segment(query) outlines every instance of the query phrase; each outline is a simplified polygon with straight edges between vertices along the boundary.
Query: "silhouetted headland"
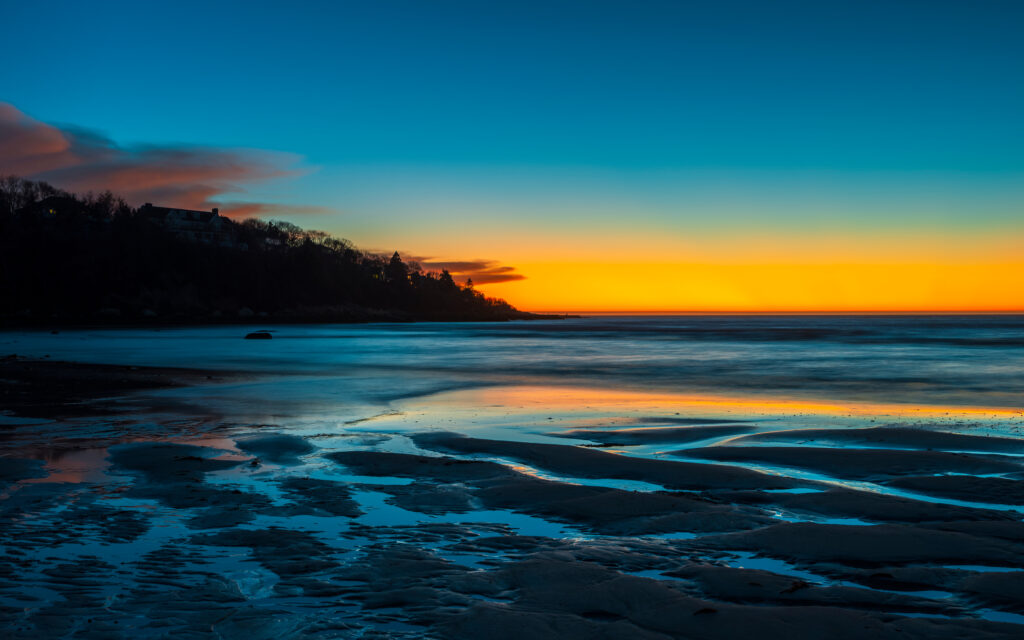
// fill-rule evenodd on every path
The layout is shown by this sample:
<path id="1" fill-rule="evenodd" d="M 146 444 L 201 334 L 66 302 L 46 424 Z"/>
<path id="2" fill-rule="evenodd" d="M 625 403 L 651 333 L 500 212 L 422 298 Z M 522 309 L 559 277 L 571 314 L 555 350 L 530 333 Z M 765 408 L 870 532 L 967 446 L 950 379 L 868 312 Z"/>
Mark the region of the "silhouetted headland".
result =
<path id="1" fill-rule="evenodd" d="M 396 251 L 390 258 L 357 249 L 349 242 L 320 231 L 308 231 L 288 222 L 249 219 L 239 222 L 220 216 L 218 210 L 198 211 L 145 204 L 135 209 L 111 192 L 80 197 L 47 184 L 10 177 L 0 181 L 0 325 L 101 324 L 184 324 L 249 322 L 262 317 L 277 322 L 493 321 L 563 317 L 521 312 L 503 300 L 484 296 L 469 283 L 460 286 L 447 271 L 427 271 L 415 262 L 405 263 Z"/>

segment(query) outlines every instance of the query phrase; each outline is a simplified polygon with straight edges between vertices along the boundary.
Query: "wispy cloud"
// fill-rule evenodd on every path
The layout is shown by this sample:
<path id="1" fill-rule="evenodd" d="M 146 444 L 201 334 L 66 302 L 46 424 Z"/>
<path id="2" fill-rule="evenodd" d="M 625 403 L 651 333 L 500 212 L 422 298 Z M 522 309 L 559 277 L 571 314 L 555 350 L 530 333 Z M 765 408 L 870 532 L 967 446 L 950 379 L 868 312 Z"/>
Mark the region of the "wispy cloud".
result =
<path id="1" fill-rule="evenodd" d="M 246 186 L 277 178 L 301 174 L 301 157 L 294 154 L 253 150 L 192 146 L 167 146 L 145 145 L 123 147 L 97 132 L 70 126 L 56 126 L 35 120 L 8 103 L 0 103 L 0 174 L 13 174 L 32 179 L 48 181 L 61 188 L 76 192 L 112 190 L 134 205 L 150 202 L 186 208 L 205 209 L 220 207 L 224 213 L 238 217 L 261 214 L 304 213 L 319 213 L 326 210 L 314 207 L 291 207 L 269 203 L 243 202 L 222 199 L 222 195 L 244 193 Z"/>
<path id="2" fill-rule="evenodd" d="M 523 280 L 527 277 L 515 272 L 515 267 L 503 265 L 493 260 L 439 261 L 429 258 L 413 258 L 412 260 L 419 263 L 424 270 L 431 271 L 447 270 L 455 280 L 464 283 L 467 279 L 472 279 L 473 283 L 481 285 Z"/>

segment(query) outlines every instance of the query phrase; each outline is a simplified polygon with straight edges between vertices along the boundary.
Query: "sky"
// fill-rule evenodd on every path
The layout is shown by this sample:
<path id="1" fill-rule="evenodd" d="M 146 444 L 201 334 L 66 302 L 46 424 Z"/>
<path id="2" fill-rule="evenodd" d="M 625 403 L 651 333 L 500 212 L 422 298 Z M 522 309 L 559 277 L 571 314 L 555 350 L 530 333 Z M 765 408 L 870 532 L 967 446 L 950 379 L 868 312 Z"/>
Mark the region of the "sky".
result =
<path id="1" fill-rule="evenodd" d="M 0 64 L 0 173 L 16 173 L 75 190 L 111 188 L 131 200 L 285 219 L 347 238 L 362 248 L 453 266 L 462 278 L 473 276 L 480 289 L 530 311 L 963 311 L 1024 309 L 1024 11 L 1024 2 L 873 1 L 561 2 L 245 2 L 5 2 Z"/>

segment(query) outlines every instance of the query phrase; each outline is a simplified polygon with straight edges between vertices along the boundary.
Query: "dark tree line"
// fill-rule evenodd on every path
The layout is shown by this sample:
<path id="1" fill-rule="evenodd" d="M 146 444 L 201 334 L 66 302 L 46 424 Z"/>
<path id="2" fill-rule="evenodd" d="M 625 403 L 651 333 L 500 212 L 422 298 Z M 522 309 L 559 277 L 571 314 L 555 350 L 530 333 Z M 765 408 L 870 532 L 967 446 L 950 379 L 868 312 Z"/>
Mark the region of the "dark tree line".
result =
<path id="1" fill-rule="evenodd" d="M 199 240 L 131 207 L 111 192 L 81 196 L 65 192 L 46 184 L 12 177 L 0 179 L 0 320 L 9 323 L 168 321 L 172 322 L 213 322 L 265 316 L 282 321 L 452 320 L 498 320 L 530 317 L 501 300 L 485 297 L 470 286 L 459 286 L 447 272 L 426 272 L 415 263 L 404 263 L 398 254 L 388 257 L 360 251 L 347 241 L 318 231 L 307 231 L 287 222 L 250 219 L 238 223 L 221 217 L 214 240 Z"/>

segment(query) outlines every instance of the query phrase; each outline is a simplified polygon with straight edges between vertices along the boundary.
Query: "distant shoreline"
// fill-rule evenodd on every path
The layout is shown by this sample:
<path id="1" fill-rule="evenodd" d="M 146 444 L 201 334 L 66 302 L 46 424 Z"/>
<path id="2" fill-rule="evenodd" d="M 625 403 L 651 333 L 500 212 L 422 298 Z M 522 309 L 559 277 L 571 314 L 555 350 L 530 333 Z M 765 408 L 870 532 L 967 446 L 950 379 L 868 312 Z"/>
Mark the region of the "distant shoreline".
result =
<path id="1" fill-rule="evenodd" d="M 833 311 L 823 310 L 801 311 L 745 311 L 725 310 L 689 311 L 685 310 L 675 311 L 623 311 L 577 310 L 568 312 L 568 317 L 598 316 L 603 317 L 675 317 L 698 316 L 869 316 L 877 317 L 888 316 L 1024 316 L 1024 309 L 1020 310 L 896 310 L 892 311 L 880 310 Z M 560 317 L 566 317 L 564 313 L 553 312 Z M 537 312 L 545 315 L 551 312 Z"/>
<path id="2" fill-rule="evenodd" d="M 251 326 L 263 324 L 288 325 L 369 324 L 387 323 L 392 324 L 462 322 L 482 322 L 489 323 L 514 321 L 557 320 L 579 318 L 584 316 L 568 314 L 544 314 L 520 312 L 501 317 L 411 317 L 385 311 L 360 315 L 329 316 L 311 315 L 283 315 L 272 314 L 225 318 L 206 317 L 200 318 L 139 318 L 128 320 L 117 318 L 32 319 L 28 318 L 0 318 L 0 330 L 70 330 L 82 328 L 101 328 L 118 329 L 195 327 L 206 326 Z"/>
<path id="3" fill-rule="evenodd" d="M 564 318 L 519 311 L 507 302 L 476 290 L 468 274 L 462 284 L 441 264 L 439 270 L 403 260 L 397 250 L 391 256 L 359 250 L 348 241 L 320 231 L 306 231 L 290 223 L 252 218 L 239 222 L 220 216 L 217 209 L 202 211 L 146 204 L 135 209 L 111 193 L 78 196 L 44 183 L 11 177 L 0 181 L 0 286 L 0 326 L 39 326 L 153 324 L 182 325 L 260 322 L 297 323 L 341 323 L 433 321 L 492 321 Z M 492 273 L 486 282 L 503 281 Z"/>

